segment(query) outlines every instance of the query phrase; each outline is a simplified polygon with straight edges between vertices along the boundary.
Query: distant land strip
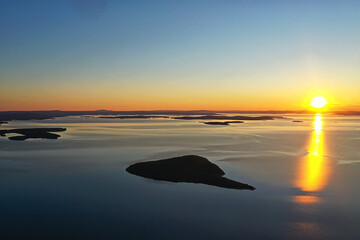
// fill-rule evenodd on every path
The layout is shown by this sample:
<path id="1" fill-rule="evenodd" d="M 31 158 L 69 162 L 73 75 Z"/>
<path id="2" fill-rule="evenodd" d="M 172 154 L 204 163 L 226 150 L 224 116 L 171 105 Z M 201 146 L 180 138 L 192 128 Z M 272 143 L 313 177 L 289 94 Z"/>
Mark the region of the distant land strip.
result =
<path id="1" fill-rule="evenodd" d="M 310 114 L 314 112 L 304 110 L 294 111 L 278 111 L 274 110 L 266 111 L 219 111 L 197 110 L 186 111 L 176 110 L 166 110 L 144 111 L 114 111 L 108 110 L 86 111 L 68 111 L 53 110 L 49 111 L 0 111 L 0 122 L 18 120 L 41 120 L 54 118 L 59 117 L 77 116 L 88 115 L 88 116 L 95 115 L 144 115 L 142 116 L 151 115 L 177 115 L 181 117 L 192 115 L 216 115 L 224 113 L 225 114 Z M 330 113 L 338 115 L 360 115 L 360 111 L 335 111 Z M 277 118 L 279 116 L 272 116 L 273 118 Z M 218 120 L 224 120 L 223 118 Z M 225 120 L 231 120 L 230 118 Z"/>
<path id="2" fill-rule="evenodd" d="M 102 116 L 97 118 L 108 119 L 141 119 L 158 118 L 163 118 L 168 119 L 169 117 L 170 116 L 156 115 L 123 115 L 119 116 Z"/>
<path id="3" fill-rule="evenodd" d="M 271 116 L 258 116 L 254 117 L 248 116 L 233 116 L 215 115 L 206 115 L 204 116 L 190 116 L 174 117 L 174 119 L 185 120 L 273 120 L 277 117 Z"/>

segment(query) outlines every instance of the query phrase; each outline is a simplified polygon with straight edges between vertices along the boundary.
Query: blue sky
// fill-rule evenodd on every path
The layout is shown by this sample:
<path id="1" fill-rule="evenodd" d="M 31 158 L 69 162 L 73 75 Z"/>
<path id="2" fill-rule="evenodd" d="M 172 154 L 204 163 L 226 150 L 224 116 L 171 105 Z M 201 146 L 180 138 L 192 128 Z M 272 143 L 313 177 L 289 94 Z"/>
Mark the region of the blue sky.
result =
<path id="1" fill-rule="evenodd" d="M 183 1 L 107 1 L 103 0 L 57 1 L 8 1 L 0 0 L 0 83 L 9 90 L 0 100 L 0 109 L 20 108 L 39 109 L 59 109 L 69 107 L 62 99 L 71 99 L 74 94 L 79 93 L 72 101 L 80 103 L 74 108 L 85 108 L 89 95 L 98 98 L 97 104 L 92 103 L 88 108 L 105 107 L 144 109 L 161 108 L 161 102 L 167 101 L 165 108 L 191 108 L 190 103 L 181 104 L 181 99 L 199 96 L 209 101 L 195 99 L 194 108 L 260 108 L 264 105 L 268 108 L 300 108 L 305 98 L 313 94 L 327 94 L 336 104 L 359 105 L 360 100 L 354 90 L 360 87 L 358 65 L 360 61 L 360 24 L 360 1 Z M 61 90 L 52 96 L 47 93 L 54 88 Z M 49 105 L 41 105 L 45 98 L 49 100 Z M 289 99 L 288 104 L 279 106 L 285 99 Z M 222 100 L 224 105 L 211 103 Z M 112 97 L 101 100 L 104 95 Z M 144 96 L 143 104 L 139 99 Z M 234 101 L 242 102 L 236 105 Z"/>

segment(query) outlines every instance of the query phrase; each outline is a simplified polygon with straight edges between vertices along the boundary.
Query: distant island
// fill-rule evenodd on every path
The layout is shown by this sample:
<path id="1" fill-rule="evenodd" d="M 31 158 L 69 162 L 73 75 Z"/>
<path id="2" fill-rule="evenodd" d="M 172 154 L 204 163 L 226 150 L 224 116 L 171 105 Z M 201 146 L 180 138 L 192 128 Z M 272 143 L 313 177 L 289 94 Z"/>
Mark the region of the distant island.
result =
<path id="1" fill-rule="evenodd" d="M 18 129 L 4 130 L 0 130 L 0 136 L 5 137 L 7 133 L 8 134 L 13 133 L 20 134 L 20 136 L 14 136 L 8 138 L 11 140 L 18 140 L 22 141 L 31 138 L 53 139 L 56 139 L 60 137 L 60 135 L 52 133 L 50 132 L 61 132 L 66 131 L 66 128 L 28 128 L 26 129 Z"/>
<path id="2" fill-rule="evenodd" d="M 254 190 L 256 189 L 252 186 L 222 177 L 226 174 L 216 165 L 204 157 L 193 155 L 185 155 L 187 156 L 176 157 L 162 160 L 143 162 L 134 164 L 128 167 L 126 171 L 135 175 L 156 180 L 175 182 L 200 183 L 220 187 L 234 189 L 241 189 Z"/>
<path id="3" fill-rule="evenodd" d="M 203 122 L 204 124 L 211 125 L 230 125 L 232 123 L 244 123 L 244 121 L 226 121 L 222 122 L 216 121 L 217 122 L 211 121 L 213 122 Z"/>
<path id="4" fill-rule="evenodd" d="M 9 122 L 1 121 L 0 122 L 0 126 L 3 124 L 7 124 Z"/>

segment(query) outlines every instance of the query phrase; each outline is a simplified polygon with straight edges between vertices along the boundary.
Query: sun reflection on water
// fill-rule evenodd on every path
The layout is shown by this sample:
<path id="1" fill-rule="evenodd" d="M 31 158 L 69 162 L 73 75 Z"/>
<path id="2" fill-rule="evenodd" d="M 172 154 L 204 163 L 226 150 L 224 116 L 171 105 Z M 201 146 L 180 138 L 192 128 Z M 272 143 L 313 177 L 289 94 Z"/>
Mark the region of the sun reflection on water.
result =
<path id="1" fill-rule="evenodd" d="M 301 190 L 310 194 L 317 192 L 323 189 L 326 185 L 328 180 L 329 170 L 326 157 L 324 157 L 325 152 L 324 145 L 323 126 L 323 122 L 321 114 L 316 114 L 314 121 L 314 130 L 312 134 L 311 140 L 309 144 L 309 154 L 300 160 L 300 167 L 298 171 L 298 178 L 296 184 Z M 313 195 L 310 200 L 309 196 L 305 194 L 305 196 L 296 196 L 294 199 L 295 202 L 306 204 L 307 203 L 315 203 L 321 200 Z"/>

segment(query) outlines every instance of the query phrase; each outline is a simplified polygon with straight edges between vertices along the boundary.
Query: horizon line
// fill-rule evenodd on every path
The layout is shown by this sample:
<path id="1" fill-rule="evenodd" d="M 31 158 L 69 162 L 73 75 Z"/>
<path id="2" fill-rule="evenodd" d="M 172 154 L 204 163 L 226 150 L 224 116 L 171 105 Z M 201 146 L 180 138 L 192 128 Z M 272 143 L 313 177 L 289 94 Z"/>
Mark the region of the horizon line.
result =
<path id="1" fill-rule="evenodd" d="M 308 109 L 294 110 L 275 110 L 271 109 L 265 110 L 217 110 L 197 109 L 185 110 L 175 109 L 159 110 L 161 109 L 147 110 L 111 110 L 107 109 L 85 110 L 66 110 L 52 109 L 49 109 L 45 110 L 0 110 L 0 112 L 51 112 L 55 111 L 62 112 L 101 112 L 99 111 L 106 112 L 244 112 L 242 113 L 251 112 L 311 112 L 318 112 L 315 110 Z M 320 111 L 324 113 L 339 112 L 359 112 L 360 110 L 321 110 L 321 109 L 317 111 Z"/>

